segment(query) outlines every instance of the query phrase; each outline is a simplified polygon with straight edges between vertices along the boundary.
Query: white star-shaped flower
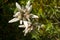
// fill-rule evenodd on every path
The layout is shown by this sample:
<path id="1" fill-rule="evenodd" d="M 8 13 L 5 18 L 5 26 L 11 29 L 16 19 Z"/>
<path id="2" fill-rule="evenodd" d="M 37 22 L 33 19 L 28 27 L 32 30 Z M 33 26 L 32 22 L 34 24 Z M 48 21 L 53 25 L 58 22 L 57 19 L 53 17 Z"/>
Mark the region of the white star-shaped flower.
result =
<path id="1" fill-rule="evenodd" d="M 15 22 L 20 21 L 20 23 L 19 27 L 21 28 L 25 28 L 23 32 L 24 32 L 24 35 L 25 37 L 28 32 L 31 32 L 32 29 L 33 31 L 33 26 L 31 21 L 30 18 L 34 19 L 35 18 L 40 18 L 36 15 L 32 14 L 30 14 L 30 12 L 32 9 L 32 5 L 30 5 L 30 0 L 29 0 L 24 8 L 24 6 L 21 7 L 16 1 L 16 8 L 18 9 L 18 13 L 17 11 L 13 16 L 14 18 L 9 21 L 8 23 L 12 23 Z"/>
<path id="2" fill-rule="evenodd" d="M 30 30 L 33 30 L 33 26 L 31 26 L 31 22 L 27 21 L 23 21 L 24 25 L 19 25 L 20 28 L 25 28 L 23 32 L 24 32 L 24 36 L 26 36 L 27 33 L 32 31 Z"/>

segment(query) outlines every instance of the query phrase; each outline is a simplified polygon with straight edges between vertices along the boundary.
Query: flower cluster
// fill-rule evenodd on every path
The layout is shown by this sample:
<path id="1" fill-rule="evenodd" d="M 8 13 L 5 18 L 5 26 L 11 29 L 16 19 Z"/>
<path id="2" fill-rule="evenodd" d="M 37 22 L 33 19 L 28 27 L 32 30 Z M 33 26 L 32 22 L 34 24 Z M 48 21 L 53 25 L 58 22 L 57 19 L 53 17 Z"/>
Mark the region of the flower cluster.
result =
<path id="1" fill-rule="evenodd" d="M 31 23 L 31 19 L 35 19 L 38 18 L 36 19 L 40 18 L 36 15 L 30 13 L 32 9 L 32 5 L 30 5 L 30 1 L 28 1 L 25 7 L 21 7 L 16 1 L 16 8 L 18 9 L 18 13 L 17 11 L 13 16 L 14 18 L 9 21 L 8 23 L 12 23 L 15 22 L 20 21 L 20 23 L 19 27 L 24 28 L 25 28 L 23 32 L 24 32 L 24 37 L 29 31 L 30 33 L 32 29 L 33 31 L 34 26 L 32 22 Z M 37 25 L 36 22 L 35 25 Z M 39 27 L 38 26 L 38 28 L 39 28 Z"/>

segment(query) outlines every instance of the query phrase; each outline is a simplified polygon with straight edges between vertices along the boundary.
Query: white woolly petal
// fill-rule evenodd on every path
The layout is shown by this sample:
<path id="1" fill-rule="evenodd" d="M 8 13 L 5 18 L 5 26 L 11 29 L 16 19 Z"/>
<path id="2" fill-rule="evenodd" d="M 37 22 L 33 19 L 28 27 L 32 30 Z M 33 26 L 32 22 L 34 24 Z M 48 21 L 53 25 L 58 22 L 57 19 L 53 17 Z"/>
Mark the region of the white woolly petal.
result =
<path id="1" fill-rule="evenodd" d="M 25 26 L 24 25 L 20 25 L 17 27 L 25 28 Z"/>
<path id="2" fill-rule="evenodd" d="M 12 23 L 18 21 L 20 19 L 16 18 L 11 19 L 8 23 Z"/>
<path id="3" fill-rule="evenodd" d="M 28 28 L 28 21 L 23 21 L 26 28 Z"/>
<path id="4" fill-rule="evenodd" d="M 24 21 L 20 20 L 20 24 L 22 24 L 22 22 Z"/>
<path id="5" fill-rule="evenodd" d="M 13 15 L 13 17 L 17 17 L 20 13 L 21 12 L 17 12 L 17 13 Z"/>
<path id="6" fill-rule="evenodd" d="M 27 9 L 30 5 L 30 0 L 29 0 L 26 5 L 26 7 Z"/>
<path id="7" fill-rule="evenodd" d="M 25 32 L 24 35 L 25 37 L 26 35 L 29 31 L 29 29 L 25 29 L 24 32 Z"/>
<path id="8" fill-rule="evenodd" d="M 32 5 L 30 7 L 29 6 L 27 10 L 29 13 L 32 9 Z"/>
<path id="9" fill-rule="evenodd" d="M 31 19 L 27 18 L 28 21 L 31 21 L 29 20 Z"/>
<path id="10" fill-rule="evenodd" d="M 21 6 L 16 2 L 16 7 L 20 10 L 21 10 Z"/>
<path id="11" fill-rule="evenodd" d="M 36 15 L 32 14 L 32 18 L 40 18 Z"/>
<path id="12" fill-rule="evenodd" d="M 30 0 L 27 2 L 27 5 L 30 5 Z"/>

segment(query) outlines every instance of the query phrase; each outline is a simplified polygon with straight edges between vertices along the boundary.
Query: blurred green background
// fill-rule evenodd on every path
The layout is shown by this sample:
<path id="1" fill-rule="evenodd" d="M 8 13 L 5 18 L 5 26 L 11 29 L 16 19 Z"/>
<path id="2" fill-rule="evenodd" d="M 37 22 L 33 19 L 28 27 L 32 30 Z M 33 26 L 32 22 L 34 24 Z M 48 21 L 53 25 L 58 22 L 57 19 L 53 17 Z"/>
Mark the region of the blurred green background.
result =
<path id="1" fill-rule="evenodd" d="M 60 0 L 31 0 L 32 6 L 33 6 L 32 11 L 32 13 L 38 15 L 40 18 L 39 17 L 39 21 L 41 24 L 45 24 L 44 25 L 39 31 L 35 30 L 30 33 L 29 32 L 26 36 L 22 35 L 25 33 L 22 32 L 24 29 L 18 27 L 19 23 L 19 22 L 9 24 L 8 21 L 13 18 L 14 11 L 16 8 L 15 3 L 18 2 L 21 6 L 24 5 L 25 6 L 27 1 L 29 0 L 0 0 L 0 40 L 60 40 Z"/>

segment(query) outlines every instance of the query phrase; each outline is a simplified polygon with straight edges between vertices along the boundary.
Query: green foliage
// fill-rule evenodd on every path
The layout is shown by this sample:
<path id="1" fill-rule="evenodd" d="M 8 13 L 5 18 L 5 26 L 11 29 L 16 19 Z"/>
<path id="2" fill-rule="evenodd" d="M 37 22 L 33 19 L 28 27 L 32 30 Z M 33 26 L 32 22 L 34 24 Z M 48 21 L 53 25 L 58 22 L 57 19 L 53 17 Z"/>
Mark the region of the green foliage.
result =
<path id="1" fill-rule="evenodd" d="M 60 40 L 60 0 L 31 0 L 31 3 L 32 3 L 33 9 L 32 9 L 32 13 L 38 15 L 40 18 L 39 18 L 39 23 L 44 24 L 44 26 L 40 28 L 40 30 L 39 31 L 35 29 L 35 31 L 32 31 L 32 32 L 27 34 L 27 36 L 24 36 L 22 31 L 23 29 L 20 28 L 19 29 L 17 25 L 18 25 L 18 22 L 17 23 L 14 23 L 14 24 L 12 23 L 12 24 L 8 24 L 8 21 L 11 19 L 14 13 L 14 12 L 16 12 L 17 9 L 15 10 L 16 6 L 15 6 L 15 2 L 18 2 L 20 5 L 24 5 L 24 7 L 27 1 L 29 0 L 0 0 L 0 40 Z M 14 10 L 15 10 L 15 11 Z"/>

